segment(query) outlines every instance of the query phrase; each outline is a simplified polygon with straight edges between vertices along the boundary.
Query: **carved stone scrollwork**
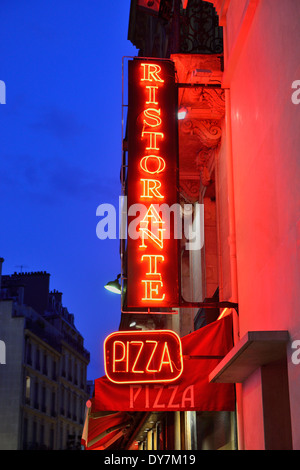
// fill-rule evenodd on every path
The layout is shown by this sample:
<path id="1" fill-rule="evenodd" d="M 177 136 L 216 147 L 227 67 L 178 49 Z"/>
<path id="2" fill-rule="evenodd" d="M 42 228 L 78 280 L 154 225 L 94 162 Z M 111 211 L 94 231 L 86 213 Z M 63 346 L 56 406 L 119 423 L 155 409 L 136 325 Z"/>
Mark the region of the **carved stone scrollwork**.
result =
<path id="1" fill-rule="evenodd" d="M 181 132 L 184 134 L 195 135 L 199 138 L 201 145 L 210 148 L 215 148 L 219 143 L 221 138 L 222 132 L 219 124 L 217 121 L 207 120 L 183 120 L 181 127 Z"/>
<path id="2" fill-rule="evenodd" d="M 208 187 L 211 182 L 211 176 L 210 172 L 208 168 L 210 163 L 214 156 L 214 153 L 212 149 L 202 149 L 198 154 L 195 161 L 197 169 L 198 169 L 200 173 L 201 183 L 206 187 L 207 185 Z"/>
<path id="3" fill-rule="evenodd" d="M 217 89 L 197 87 L 194 87 L 189 90 L 185 92 L 184 98 L 185 106 L 192 106 L 195 110 L 196 108 L 198 113 L 202 113 L 205 117 L 205 112 L 210 114 L 212 119 L 220 119 L 224 116 L 225 110 L 225 93 L 223 89 Z"/>
<path id="4" fill-rule="evenodd" d="M 181 199 L 182 199 L 184 203 L 193 203 L 198 202 L 199 198 L 200 186 L 200 180 L 195 178 L 189 178 L 187 177 L 183 179 L 180 179 L 180 189 Z"/>
<path id="5" fill-rule="evenodd" d="M 212 183 L 211 174 L 214 164 L 214 159 L 215 151 L 220 143 L 222 132 L 219 121 L 213 120 L 207 120 L 190 119 L 182 121 L 180 125 L 180 165 L 182 169 L 181 173 L 182 177 L 180 183 L 182 193 L 192 202 L 198 201 L 201 187 L 207 187 Z"/>
<path id="6" fill-rule="evenodd" d="M 204 167 L 200 170 L 201 183 L 202 181 L 203 186 L 209 186 L 209 185 L 211 182 L 211 176 L 209 171 L 207 167 L 206 166 L 202 166 Z"/>
<path id="7" fill-rule="evenodd" d="M 214 185 L 214 173 L 215 155 L 220 145 L 222 134 L 222 124 L 225 113 L 225 91 L 220 86 L 222 82 L 222 61 L 220 56 L 215 54 L 174 54 L 171 59 L 175 61 L 178 83 L 180 84 L 178 97 L 180 106 L 184 106 L 188 113 L 184 120 L 179 121 L 179 156 L 180 178 L 180 189 L 182 197 L 191 202 L 199 201 L 203 195 L 208 193 Z"/>

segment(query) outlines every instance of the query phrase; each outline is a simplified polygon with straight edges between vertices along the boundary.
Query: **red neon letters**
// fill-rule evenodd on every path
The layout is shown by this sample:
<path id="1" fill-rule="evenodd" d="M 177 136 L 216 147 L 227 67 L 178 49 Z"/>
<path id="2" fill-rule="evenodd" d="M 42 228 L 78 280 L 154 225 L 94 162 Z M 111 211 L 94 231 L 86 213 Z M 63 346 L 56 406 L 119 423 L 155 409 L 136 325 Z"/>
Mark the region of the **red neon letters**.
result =
<path id="1" fill-rule="evenodd" d="M 165 307 L 178 306 L 178 266 L 177 247 L 178 241 L 173 239 L 170 217 L 165 217 L 160 207 L 161 203 L 168 207 L 177 202 L 177 149 L 176 96 L 174 66 L 171 61 L 163 61 L 147 62 L 137 59 L 129 63 L 129 94 L 128 129 L 128 207 L 137 204 L 143 204 L 144 211 L 141 215 L 138 231 L 138 239 L 132 240 L 129 233 L 128 246 L 127 307 Z"/>
<path id="2" fill-rule="evenodd" d="M 122 331 L 113 333 L 107 337 L 104 343 L 105 371 L 107 378 L 114 383 L 131 383 L 172 382 L 179 378 L 182 373 L 183 369 L 181 342 L 179 336 L 174 332 L 170 330 L 152 330 L 150 331 Z"/>
<path id="3" fill-rule="evenodd" d="M 160 151 L 160 142 L 164 137 L 164 133 L 159 131 L 163 126 L 163 122 L 161 116 L 161 108 L 153 108 L 149 106 L 152 104 L 160 105 L 159 98 L 158 85 L 154 88 L 146 84 L 145 89 L 146 95 L 143 125 L 141 136 L 146 142 L 145 151 L 150 151 L 151 155 L 143 156 L 140 161 L 140 167 L 144 173 L 142 193 L 140 195 L 141 199 L 147 198 L 149 192 L 145 192 L 145 187 L 149 188 L 152 187 L 152 199 L 156 198 L 161 199 L 165 197 L 162 193 L 162 188 L 158 197 L 157 187 L 161 188 L 162 185 L 159 179 L 159 174 L 166 170 L 166 161 L 158 154 Z M 159 249 L 163 250 L 164 234 L 163 222 L 151 200 L 151 204 L 140 224 L 140 235 L 142 242 L 139 247 L 144 249 L 147 254 L 141 256 L 141 263 L 145 258 L 149 258 L 149 265 L 155 264 L 155 270 L 147 269 L 145 273 L 145 278 L 141 279 L 144 289 L 144 293 L 140 300 L 144 302 L 159 302 L 165 300 L 164 285 L 161 273 L 157 271 L 157 261 L 159 256 L 160 262 L 164 262 L 164 255 L 156 255 L 152 253 L 152 244 L 156 245 Z M 141 82 L 152 83 L 165 83 L 161 76 L 161 67 L 156 64 L 141 63 L 142 75 Z M 158 175 L 154 182 L 156 191 L 153 190 L 153 180 L 149 178 L 154 174 Z M 157 151 L 157 154 L 152 154 L 153 151 Z"/>

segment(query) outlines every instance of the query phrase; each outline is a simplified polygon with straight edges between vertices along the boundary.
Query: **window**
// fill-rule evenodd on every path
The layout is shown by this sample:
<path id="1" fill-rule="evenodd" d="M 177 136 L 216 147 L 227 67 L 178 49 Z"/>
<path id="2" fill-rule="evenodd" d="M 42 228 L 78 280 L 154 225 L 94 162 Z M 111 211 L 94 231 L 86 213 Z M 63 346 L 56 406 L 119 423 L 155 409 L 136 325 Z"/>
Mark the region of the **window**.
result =
<path id="1" fill-rule="evenodd" d="M 60 444 L 59 442 L 60 449 L 63 449 L 63 436 L 64 438 L 63 434 L 64 430 L 63 432 L 63 427 L 61 424 L 60 429 L 60 433 L 59 438 Z"/>
<path id="2" fill-rule="evenodd" d="M 39 392 L 39 385 L 37 381 L 36 381 L 34 385 L 34 406 L 37 410 L 39 407 L 39 402 L 38 398 Z"/>
<path id="3" fill-rule="evenodd" d="M 72 418 L 75 422 L 77 419 L 77 401 L 76 396 L 77 395 L 73 394 L 73 414 Z"/>
<path id="4" fill-rule="evenodd" d="M 46 412 L 46 388 L 44 385 L 42 388 L 42 406 L 41 410 L 44 412 Z"/>
<path id="5" fill-rule="evenodd" d="M 68 380 L 71 381 L 72 381 L 72 361 L 71 357 L 69 357 L 68 364 Z"/>
<path id="6" fill-rule="evenodd" d="M 43 357 L 43 374 L 46 375 L 47 375 L 48 372 L 47 367 L 47 356 L 46 352 L 44 352 Z"/>
<path id="7" fill-rule="evenodd" d="M 50 433 L 49 444 L 50 450 L 54 450 L 54 429 L 52 428 L 50 429 Z"/>
<path id="8" fill-rule="evenodd" d="M 29 340 L 27 340 L 26 351 L 26 362 L 28 365 L 32 365 L 32 349 L 31 344 Z"/>
<path id="9" fill-rule="evenodd" d="M 61 373 L 63 377 L 66 377 L 66 359 L 65 354 L 63 354 L 62 359 L 62 371 Z"/>
<path id="10" fill-rule="evenodd" d="M 85 387 L 85 368 L 83 364 L 81 364 L 80 373 L 80 386 L 83 390 Z"/>
<path id="11" fill-rule="evenodd" d="M 76 361 L 75 360 L 74 369 L 74 384 L 77 385 L 78 383 L 78 365 Z"/>
<path id="12" fill-rule="evenodd" d="M 67 417 L 70 418 L 71 418 L 71 393 L 69 390 L 67 393 Z"/>
<path id="13" fill-rule="evenodd" d="M 23 427 L 23 448 L 24 450 L 27 449 L 28 439 L 28 419 L 26 418 L 24 418 Z"/>
<path id="14" fill-rule="evenodd" d="M 56 396 L 55 391 L 52 391 L 51 398 L 51 416 L 54 417 L 56 416 L 55 405 L 56 400 Z"/>
<path id="15" fill-rule="evenodd" d="M 26 404 L 30 404 L 30 394 L 31 384 L 31 380 L 30 376 L 26 376 L 25 383 L 25 402 Z"/>
<path id="16" fill-rule="evenodd" d="M 52 362 L 52 380 L 56 380 L 57 376 L 56 369 L 56 361 L 53 357 Z"/>
<path id="17" fill-rule="evenodd" d="M 33 422 L 32 433 L 32 441 L 33 447 L 36 443 L 37 437 L 37 425 L 36 421 Z"/>
<path id="18" fill-rule="evenodd" d="M 63 416 L 65 413 L 65 392 L 63 387 L 61 390 L 61 408 L 60 412 Z"/>
<path id="19" fill-rule="evenodd" d="M 40 445 L 43 446 L 44 444 L 44 434 L 45 428 L 44 424 L 41 424 L 40 431 Z"/>
<path id="20" fill-rule="evenodd" d="M 84 412 L 85 408 L 83 399 L 81 397 L 80 400 L 80 405 L 79 403 L 80 408 L 79 412 L 80 414 L 79 418 L 80 422 L 80 424 L 83 424 L 84 416 Z"/>
<path id="21" fill-rule="evenodd" d="M 40 370 L 40 351 L 38 348 L 36 351 L 35 364 L 35 368 L 38 370 Z"/>

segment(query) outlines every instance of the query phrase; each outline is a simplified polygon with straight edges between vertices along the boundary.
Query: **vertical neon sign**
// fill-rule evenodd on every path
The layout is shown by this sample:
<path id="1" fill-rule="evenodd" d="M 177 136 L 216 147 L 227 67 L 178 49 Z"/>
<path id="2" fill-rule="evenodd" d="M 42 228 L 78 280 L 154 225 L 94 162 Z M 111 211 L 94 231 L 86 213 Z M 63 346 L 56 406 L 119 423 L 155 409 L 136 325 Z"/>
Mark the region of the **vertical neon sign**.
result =
<path id="1" fill-rule="evenodd" d="M 178 173 L 177 126 L 176 112 L 177 108 L 177 92 L 175 84 L 175 76 L 174 65 L 171 61 L 135 59 L 129 63 L 128 156 L 128 227 L 133 219 L 139 216 L 139 223 L 136 227 L 135 237 L 128 229 L 127 258 L 127 307 L 158 308 L 178 307 L 179 282 L 178 277 L 178 239 L 174 237 L 174 226 L 173 213 L 168 209 L 177 203 Z M 130 215 L 130 208 L 136 204 L 144 205 L 138 215 L 135 211 Z"/>

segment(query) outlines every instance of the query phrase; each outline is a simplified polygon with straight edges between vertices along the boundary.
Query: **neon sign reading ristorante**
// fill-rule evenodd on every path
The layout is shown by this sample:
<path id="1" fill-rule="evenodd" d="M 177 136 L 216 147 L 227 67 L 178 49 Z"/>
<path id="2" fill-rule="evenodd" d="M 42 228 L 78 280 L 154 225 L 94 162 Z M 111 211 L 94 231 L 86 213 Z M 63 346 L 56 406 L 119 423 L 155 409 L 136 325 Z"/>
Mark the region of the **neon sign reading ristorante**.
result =
<path id="1" fill-rule="evenodd" d="M 164 307 L 177 305 L 178 285 L 178 271 L 177 240 L 173 237 L 174 223 L 169 217 L 165 217 L 163 207 L 169 207 L 177 202 L 177 146 L 176 113 L 176 96 L 174 66 L 171 61 L 145 61 L 137 59 L 129 63 L 128 155 L 128 207 L 138 203 L 143 204 L 144 210 L 141 214 L 137 228 L 138 236 L 133 239 L 128 237 L 128 268 L 127 305 L 133 307 Z M 128 220 L 130 224 L 130 211 Z"/>

